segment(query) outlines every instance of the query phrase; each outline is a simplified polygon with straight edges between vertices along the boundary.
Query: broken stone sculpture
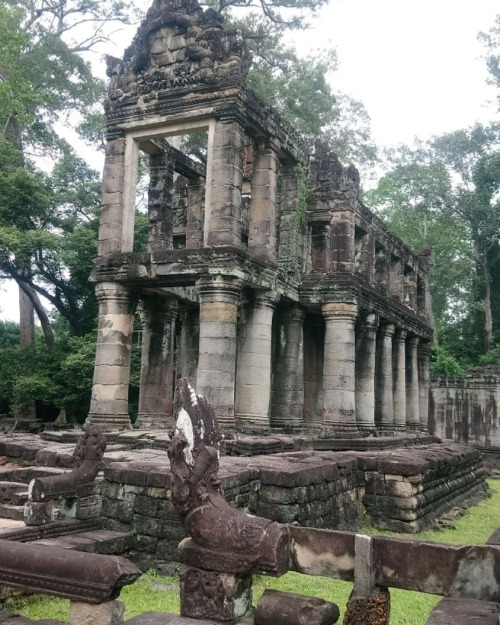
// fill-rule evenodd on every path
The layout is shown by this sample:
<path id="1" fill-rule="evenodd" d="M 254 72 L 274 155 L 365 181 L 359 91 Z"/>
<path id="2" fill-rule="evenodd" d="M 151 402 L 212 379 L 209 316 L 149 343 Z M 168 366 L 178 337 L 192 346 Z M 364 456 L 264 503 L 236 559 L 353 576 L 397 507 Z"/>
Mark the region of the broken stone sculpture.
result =
<path id="1" fill-rule="evenodd" d="M 103 466 L 103 458 L 107 443 L 105 438 L 99 426 L 91 425 L 86 428 L 83 436 L 79 437 L 73 454 L 73 458 L 77 467 L 71 471 L 60 475 L 36 478 L 29 483 L 29 500 L 35 502 L 41 502 L 52 499 L 76 495 L 79 488 L 92 483 Z"/>
<path id="2" fill-rule="evenodd" d="M 233 508 L 227 503 L 221 490 L 218 475 L 221 436 L 213 410 L 205 398 L 196 394 L 186 377 L 177 382 L 176 413 L 177 421 L 169 452 L 172 474 L 172 499 L 189 537 L 180 544 L 182 560 L 185 564 L 205 570 L 239 574 L 260 573 L 279 576 L 288 570 L 289 534 L 286 526 L 244 513 Z"/>

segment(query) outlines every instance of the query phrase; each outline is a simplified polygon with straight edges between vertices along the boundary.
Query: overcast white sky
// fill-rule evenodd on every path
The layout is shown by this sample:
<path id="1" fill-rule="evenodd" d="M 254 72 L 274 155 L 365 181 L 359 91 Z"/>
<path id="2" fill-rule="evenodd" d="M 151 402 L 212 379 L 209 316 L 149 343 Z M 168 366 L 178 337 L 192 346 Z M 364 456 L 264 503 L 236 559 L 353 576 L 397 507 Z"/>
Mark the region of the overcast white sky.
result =
<path id="1" fill-rule="evenodd" d="M 312 31 L 296 37 L 299 48 L 318 47 L 331 41 L 337 48 L 340 66 L 333 76 L 334 89 L 348 93 L 364 103 L 372 119 L 373 136 L 378 145 L 389 145 L 400 142 L 407 143 L 414 137 L 424 138 L 472 125 L 476 120 L 489 121 L 496 115 L 496 89 L 486 86 L 487 72 L 482 58 L 483 47 L 477 40 L 478 31 L 490 29 L 500 8 L 496 0 L 333 0 L 331 4 L 323 10 Z M 0 291 L 0 317 L 17 320 L 17 292 L 10 289 Z M 119 54 L 129 42 L 122 32 L 119 37 L 123 44 L 115 54 Z"/>

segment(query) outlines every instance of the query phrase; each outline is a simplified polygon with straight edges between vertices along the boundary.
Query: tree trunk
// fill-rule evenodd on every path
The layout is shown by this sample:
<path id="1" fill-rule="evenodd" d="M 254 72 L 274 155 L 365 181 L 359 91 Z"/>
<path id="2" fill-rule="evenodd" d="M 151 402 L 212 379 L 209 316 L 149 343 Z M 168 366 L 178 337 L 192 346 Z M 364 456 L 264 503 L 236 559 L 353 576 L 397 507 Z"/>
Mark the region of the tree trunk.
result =
<path id="1" fill-rule="evenodd" d="M 485 250 L 484 255 L 483 267 L 484 289 L 484 334 L 483 349 L 485 354 L 491 347 L 493 339 L 493 325 L 491 303 L 491 278 L 487 256 L 487 252 Z"/>
<path id="2" fill-rule="evenodd" d="M 49 349 L 53 347 L 54 343 L 54 337 L 48 315 L 43 306 L 37 293 L 26 283 L 21 280 L 17 281 L 20 291 L 22 290 L 24 296 L 30 303 L 33 309 L 36 313 L 41 325 L 46 345 Z"/>

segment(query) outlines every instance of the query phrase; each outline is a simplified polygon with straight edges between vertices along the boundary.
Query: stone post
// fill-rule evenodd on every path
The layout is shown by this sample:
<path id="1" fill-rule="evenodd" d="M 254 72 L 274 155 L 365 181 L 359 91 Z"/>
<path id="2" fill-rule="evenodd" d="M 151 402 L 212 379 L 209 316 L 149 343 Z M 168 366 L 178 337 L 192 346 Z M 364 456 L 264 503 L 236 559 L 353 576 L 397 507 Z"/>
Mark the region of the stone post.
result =
<path id="1" fill-rule="evenodd" d="M 172 158 L 163 150 L 162 152 L 151 154 L 149 158 L 149 165 L 150 179 L 148 193 L 148 218 L 149 222 L 148 245 L 148 250 L 153 252 L 172 249 L 173 245 L 173 196 L 174 164 Z"/>
<path id="2" fill-rule="evenodd" d="M 245 319 L 238 351 L 236 379 L 235 420 L 238 429 L 255 430 L 260 431 L 269 429 L 270 422 L 269 417 L 271 386 L 271 345 L 273 313 L 276 302 L 276 297 L 274 293 L 266 293 L 257 295 L 254 303 Z"/>
<path id="3" fill-rule="evenodd" d="M 356 420 L 359 429 L 373 429 L 375 426 L 375 371 L 376 337 L 378 322 L 378 317 L 374 314 L 367 314 L 362 323 L 358 328 L 358 332 L 356 338 Z"/>
<path id="4" fill-rule="evenodd" d="M 419 400 L 418 358 L 418 345 L 419 341 L 418 337 L 409 337 L 406 342 L 406 424 L 408 428 L 415 429 L 420 429 Z"/>
<path id="5" fill-rule="evenodd" d="M 198 249 L 203 247 L 204 225 L 204 218 L 205 184 L 203 178 L 191 179 L 188 181 L 187 194 L 187 212 L 186 235 L 186 249 Z"/>
<path id="6" fill-rule="evenodd" d="M 329 270 L 333 272 L 353 272 L 355 263 L 355 224 L 354 219 L 355 213 L 351 210 L 341 210 L 333 213 L 331 217 L 330 258 Z"/>
<path id="7" fill-rule="evenodd" d="M 391 260 L 389 272 L 389 286 L 388 284 L 389 295 L 394 298 L 401 302 L 403 299 L 403 263 L 401 259 L 392 256 Z"/>
<path id="8" fill-rule="evenodd" d="M 322 313 L 325 319 L 325 344 L 323 378 L 324 401 L 323 410 L 323 425 L 331 426 L 348 433 L 357 431 L 355 409 L 355 325 L 357 314 L 357 304 L 350 302 L 340 302 L 322 304 Z"/>
<path id="9" fill-rule="evenodd" d="M 300 195 L 299 183 L 301 175 L 299 167 L 296 163 L 287 163 L 282 165 L 280 173 L 280 188 L 279 231 L 278 256 L 280 268 L 285 272 L 293 274 L 297 272 L 302 266 L 302 252 L 303 232 L 297 223 L 297 213 L 299 209 Z"/>
<path id="10" fill-rule="evenodd" d="M 99 306 L 98 332 L 92 394 L 88 422 L 98 425 L 104 430 L 114 430 L 127 429 L 131 426 L 128 411 L 128 396 L 132 339 L 134 319 L 135 302 L 128 288 L 118 283 L 104 282 L 96 284 L 96 294 Z"/>
<path id="11" fill-rule="evenodd" d="M 419 411 L 420 429 L 427 434 L 428 428 L 429 404 L 429 386 L 430 378 L 429 369 L 431 349 L 431 343 L 427 341 L 422 341 L 419 346 L 418 353 L 419 388 Z"/>
<path id="12" fill-rule="evenodd" d="M 303 323 L 305 315 L 304 311 L 297 306 L 293 306 L 284 311 L 280 321 L 282 330 L 279 334 L 273 365 L 274 371 L 274 379 L 272 395 L 272 404 L 271 427 L 284 427 L 299 428 L 303 426 L 304 385 Z"/>
<path id="13" fill-rule="evenodd" d="M 394 425 L 393 400 L 393 377 L 392 354 L 392 340 L 396 329 L 392 323 L 385 323 L 379 328 L 377 340 L 377 361 L 376 368 L 377 388 L 376 397 L 375 420 L 378 428 L 386 432 L 392 432 Z"/>
<path id="14" fill-rule="evenodd" d="M 199 349 L 199 313 L 197 310 L 187 309 L 181 313 L 181 321 L 179 357 L 179 377 L 184 377 L 188 378 L 193 388 L 197 389 L 197 372 Z"/>
<path id="15" fill-rule="evenodd" d="M 406 349 L 406 330 L 398 330 L 395 335 L 393 346 L 393 403 L 394 425 L 397 430 L 404 430 L 406 426 L 406 357 L 405 353 Z"/>
<path id="16" fill-rule="evenodd" d="M 197 285 L 200 302 L 200 319 L 199 352 L 197 379 L 197 392 L 205 396 L 213 407 L 221 428 L 227 430 L 234 430 L 234 412 L 237 317 L 241 286 L 238 281 L 220 276 L 210 276 L 199 280 Z"/>
<path id="17" fill-rule="evenodd" d="M 158 297 L 144 297 L 143 302 L 143 323 L 141 368 L 138 417 L 138 423 L 141 428 L 173 428 L 174 351 L 175 321 L 177 314 L 177 301 L 165 299 Z"/>
<path id="18" fill-rule="evenodd" d="M 279 162 L 275 147 L 260 144 L 254 151 L 254 155 L 252 171 L 251 198 L 249 221 L 249 234 L 248 249 L 249 253 L 258 258 L 274 263 L 276 259 L 276 211 L 277 177 Z"/>
<path id="19" fill-rule="evenodd" d="M 205 217 L 205 225 L 204 242 L 205 246 L 241 246 L 240 227 L 241 193 L 243 178 L 243 163 L 245 147 L 245 141 L 243 129 L 236 121 L 219 121 L 215 125 L 212 145 L 209 141 L 208 149 L 211 153 L 211 180 L 207 181 L 208 204 L 209 210 Z"/>
<path id="20" fill-rule="evenodd" d="M 135 194 L 137 171 L 138 148 L 135 141 L 124 138 L 116 138 L 107 141 L 103 177 L 102 203 L 100 212 L 99 241 L 98 255 L 103 256 L 108 254 L 132 251 L 133 247 Z"/>

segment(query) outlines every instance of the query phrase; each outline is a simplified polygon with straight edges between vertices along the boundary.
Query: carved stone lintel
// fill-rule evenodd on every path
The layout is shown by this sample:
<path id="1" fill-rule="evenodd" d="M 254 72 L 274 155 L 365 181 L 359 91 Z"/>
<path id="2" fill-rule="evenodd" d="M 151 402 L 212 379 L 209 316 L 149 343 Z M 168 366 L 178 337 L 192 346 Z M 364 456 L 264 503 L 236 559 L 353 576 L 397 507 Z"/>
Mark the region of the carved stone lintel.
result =
<path id="1" fill-rule="evenodd" d="M 180 572 L 180 585 L 181 615 L 185 617 L 204 619 L 212 619 L 222 621 L 233 621 L 241 617 L 250 610 L 252 602 L 251 583 L 252 575 L 232 574 L 209 571 L 183 565 Z"/>

